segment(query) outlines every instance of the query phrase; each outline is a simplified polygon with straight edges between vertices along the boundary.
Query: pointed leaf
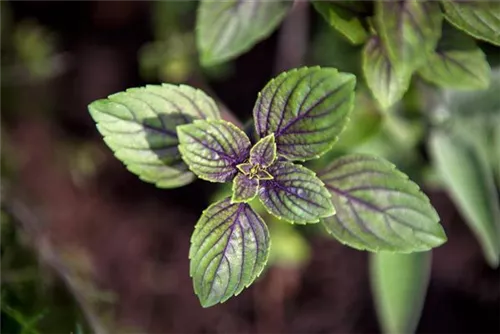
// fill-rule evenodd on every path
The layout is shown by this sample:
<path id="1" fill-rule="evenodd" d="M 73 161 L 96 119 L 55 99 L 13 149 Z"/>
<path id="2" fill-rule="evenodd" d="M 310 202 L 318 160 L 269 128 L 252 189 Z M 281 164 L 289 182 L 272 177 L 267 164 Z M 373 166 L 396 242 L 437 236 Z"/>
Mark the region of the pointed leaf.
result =
<path id="1" fill-rule="evenodd" d="M 252 48 L 255 44 L 268 37 L 278 26 L 286 15 L 288 10 L 293 2 L 289 1 L 233 0 L 222 1 L 214 0 L 202 0 L 198 9 L 196 27 L 196 39 L 201 58 L 201 63 L 206 66 L 215 65 L 234 58 Z"/>
<path id="2" fill-rule="evenodd" d="M 466 221 L 479 240 L 485 256 L 489 264 L 493 267 L 497 267 L 500 261 L 500 208 L 498 194 L 494 185 L 494 177 L 492 172 L 480 151 L 481 147 L 476 148 L 473 143 L 466 140 L 462 136 L 452 132 L 435 131 L 430 138 L 430 150 L 435 165 L 449 191 L 451 196 L 466 219 Z"/>
<path id="3" fill-rule="evenodd" d="M 368 39 L 368 34 L 363 25 L 362 18 L 358 16 L 360 13 L 353 9 L 344 1 L 326 2 L 328 1 L 313 1 L 312 3 L 314 7 L 323 17 L 329 24 L 349 40 L 353 44 L 362 44 Z"/>
<path id="4" fill-rule="evenodd" d="M 213 182 L 226 182 L 232 180 L 237 172 L 236 166 L 245 160 L 248 156 L 251 144 L 244 132 L 231 123 L 221 120 L 214 120 L 206 121 L 197 120 L 190 124 L 176 127 L 180 143 L 179 148 L 183 159 L 188 165 L 192 172 L 202 179 Z"/>
<path id="5" fill-rule="evenodd" d="M 343 243 L 360 250 L 377 251 L 411 252 L 428 250 L 443 244 L 446 240 L 446 236 L 439 222 L 439 217 L 426 196 L 420 191 L 419 187 L 404 174 L 398 171 L 394 165 L 383 159 L 363 154 L 354 154 L 337 159 L 318 175 L 332 194 L 332 201 L 337 211 L 335 216 L 322 219 L 323 224 L 329 233 Z"/>
<path id="6" fill-rule="evenodd" d="M 195 177 L 182 160 L 178 148 L 176 126 L 189 123 L 194 119 L 216 119 L 220 118 L 218 107 L 213 100 L 201 91 L 188 86 L 164 84 L 160 86 L 150 86 L 128 89 L 127 91 L 111 95 L 106 99 L 96 100 L 88 106 L 89 111 L 106 143 L 113 151 L 116 157 L 124 163 L 129 171 L 139 176 L 141 180 L 152 183 L 161 188 L 173 188 L 185 185 L 193 181 Z"/>
<path id="7" fill-rule="evenodd" d="M 250 162 L 253 164 L 257 164 L 264 168 L 268 167 L 275 161 L 276 157 L 276 149 L 277 151 L 274 134 L 271 134 L 259 140 L 252 148 L 250 152 Z"/>
<path id="8" fill-rule="evenodd" d="M 236 166 L 239 171 L 245 175 L 249 175 L 252 171 L 252 168 L 255 166 L 251 163 L 245 162 L 247 163 L 243 163 Z"/>
<path id="9" fill-rule="evenodd" d="M 353 105 L 355 84 L 356 80 L 354 75 L 345 73 L 339 73 L 335 68 L 305 67 L 283 73 L 269 82 L 259 94 L 253 112 L 257 135 L 260 139 L 274 132 L 278 154 L 290 160 L 306 160 L 316 158 L 330 150 L 344 128 Z"/>
<path id="10" fill-rule="evenodd" d="M 482 51 L 475 43 L 473 39 L 457 30 L 447 26 L 443 31 L 443 36 L 435 52 L 430 56 L 428 60 L 419 70 L 419 75 L 426 80 L 437 85 L 449 88 L 460 89 L 482 89 L 487 88 L 490 82 L 490 74 L 491 70 L 485 55 Z"/>
<path id="11" fill-rule="evenodd" d="M 276 162 L 267 171 L 273 176 L 273 180 L 265 181 L 261 181 L 261 186 L 259 190 L 259 197 L 262 203 L 269 212 L 277 217 L 293 223 L 302 224 L 319 222 L 319 218 L 326 217 L 334 214 L 335 210 L 331 202 L 329 193 L 320 180 L 316 177 L 315 173 L 305 167 L 288 162 Z"/>
<path id="12" fill-rule="evenodd" d="M 268 171 L 264 170 L 260 170 L 256 173 L 256 177 L 260 180 L 272 180 L 273 178 L 273 177 Z"/>
<path id="13" fill-rule="evenodd" d="M 269 232 L 263 220 L 246 203 L 230 204 L 231 199 L 227 198 L 212 205 L 204 212 L 196 225 L 191 241 L 189 256 L 190 260 L 190 275 L 193 279 L 194 290 L 198 296 L 203 307 L 208 307 L 225 301 L 234 295 L 238 295 L 244 288 L 249 286 L 261 273 L 268 259 L 270 245 Z"/>
<path id="14" fill-rule="evenodd" d="M 371 254 L 370 261 L 370 276 L 372 293 L 374 300 L 379 321 L 383 333 L 388 334 L 414 333 L 418 324 L 426 295 L 430 276 L 431 262 L 431 252 L 421 252 L 410 254 L 395 254 L 384 252 Z"/>
<path id="15" fill-rule="evenodd" d="M 257 194 L 259 182 L 258 178 L 250 178 L 249 176 L 239 173 L 233 180 L 232 189 L 233 193 L 232 194 L 231 202 L 234 203 L 244 202 L 248 202 L 254 198 Z"/>
<path id="16" fill-rule="evenodd" d="M 500 3 L 497 1 L 471 1 L 443 0 L 442 2 L 445 13 L 445 18 L 456 27 L 466 32 L 473 37 L 484 40 L 496 45 L 500 45 Z"/>
<path id="17" fill-rule="evenodd" d="M 394 67 L 388 55 L 378 36 L 372 36 L 365 46 L 362 53 L 362 66 L 366 82 L 373 95 L 383 109 L 387 109 L 400 100 L 408 89 L 410 84 L 411 75 L 406 72 Z"/>
<path id="18" fill-rule="evenodd" d="M 375 4 L 375 15 L 377 31 L 393 65 L 397 68 L 410 73 L 426 61 L 428 55 L 434 51 L 441 34 L 442 14 L 438 1 L 408 0 L 401 0 L 397 1 L 377 1 Z"/>

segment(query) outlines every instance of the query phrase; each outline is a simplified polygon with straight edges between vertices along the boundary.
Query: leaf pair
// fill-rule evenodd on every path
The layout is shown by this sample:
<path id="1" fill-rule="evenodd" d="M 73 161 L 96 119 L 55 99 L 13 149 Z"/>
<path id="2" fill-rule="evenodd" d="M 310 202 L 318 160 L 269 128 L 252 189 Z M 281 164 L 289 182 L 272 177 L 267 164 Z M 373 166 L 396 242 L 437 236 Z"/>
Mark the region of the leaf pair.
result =
<path id="1" fill-rule="evenodd" d="M 191 124 L 178 127 L 180 144 L 179 148 L 184 160 L 198 177 L 213 182 L 224 182 L 233 181 L 233 191 L 232 202 L 247 202 L 258 196 L 266 209 L 275 216 L 296 223 L 308 223 L 315 222 L 334 213 L 329 194 L 314 173 L 306 168 L 292 163 L 293 160 L 305 160 L 317 157 L 330 149 L 347 120 L 347 114 L 352 106 L 354 79 L 352 75 L 339 73 L 333 69 L 322 69 L 315 67 L 286 72 L 270 82 L 260 93 L 254 108 L 255 128 L 259 140 L 252 149 L 250 141 L 243 131 L 231 124 L 221 120 L 195 121 Z"/>

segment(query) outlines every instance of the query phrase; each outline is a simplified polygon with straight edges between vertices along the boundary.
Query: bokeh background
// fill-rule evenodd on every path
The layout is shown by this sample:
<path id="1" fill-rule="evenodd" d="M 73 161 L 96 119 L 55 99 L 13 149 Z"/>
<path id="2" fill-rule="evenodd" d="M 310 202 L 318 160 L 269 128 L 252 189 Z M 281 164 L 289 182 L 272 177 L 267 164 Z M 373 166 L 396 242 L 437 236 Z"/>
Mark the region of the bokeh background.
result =
<path id="1" fill-rule="evenodd" d="M 104 144 L 86 108 L 90 102 L 127 88 L 164 82 L 184 83 L 201 88 L 216 98 L 242 123 L 248 121 L 258 91 L 275 75 L 284 70 L 302 65 L 329 65 L 360 75 L 359 47 L 352 46 L 337 36 L 307 4 L 297 6 L 278 31 L 232 62 L 209 69 L 199 67 L 193 32 L 197 2 L 147 1 L 1 1 L 1 57 L 2 258 L 1 318 L 2 333 L 263 333 L 380 333 L 369 277 L 369 254 L 345 247 L 315 226 L 298 230 L 283 223 L 270 222 L 274 248 L 270 265 L 254 285 L 222 305 L 203 310 L 194 294 L 188 271 L 189 237 L 202 210 L 225 190 L 201 180 L 179 189 L 160 190 L 129 173 Z M 410 91 L 398 119 L 387 126 L 368 93 L 358 95 L 355 113 L 356 127 L 350 127 L 328 159 L 362 145 L 394 162 L 422 186 L 439 213 L 449 241 L 433 251 L 429 286 L 417 333 L 500 333 L 500 271 L 487 265 L 476 240 L 447 194 L 434 185 L 427 152 L 421 140 L 425 136 L 426 124 L 416 116 L 419 100 Z"/>

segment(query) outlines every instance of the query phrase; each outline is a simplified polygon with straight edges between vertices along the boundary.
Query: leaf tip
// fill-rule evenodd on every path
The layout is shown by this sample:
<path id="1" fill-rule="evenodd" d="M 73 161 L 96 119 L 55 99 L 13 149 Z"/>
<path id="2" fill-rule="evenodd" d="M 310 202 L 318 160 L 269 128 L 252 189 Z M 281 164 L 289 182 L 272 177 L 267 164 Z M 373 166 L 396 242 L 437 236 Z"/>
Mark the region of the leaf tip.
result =
<path id="1" fill-rule="evenodd" d="M 336 214 L 336 210 L 333 204 L 330 200 L 330 204 L 329 206 L 325 212 L 325 214 L 320 218 L 325 218 L 333 216 Z"/>
<path id="2" fill-rule="evenodd" d="M 218 301 L 209 299 L 205 299 L 198 295 L 199 301 L 200 301 L 200 305 L 204 308 L 208 308 L 213 306 L 220 302 Z"/>
<path id="3" fill-rule="evenodd" d="M 186 135 L 188 131 L 193 125 L 191 124 L 182 124 L 184 125 L 180 125 L 176 126 L 176 131 L 178 136 L 181 137 L 181 135 L 184 136 Z"/>
<path id="4" fill-rule="evenodd" d="M 218 57 L 205 49 L 201 51 L 200 58 L 200 63 L 204 68 L 208 68 L 222 63 L 226 60 L 222 58 L 216 58 Z"/>
<path id="5" fill-rule="evenodd" d="M 435 246 L 434 244 L 433 247 L 436 247 L 442 245 L 448 241 L 448 239 L 445 231 L 441 224 L 439 224 L 439 222 L 436 223 L 437 229 L 435 236 L 436 240 Z"/>
<path id="6" fill-rule="evenodd" d="M 106 99 L 99 99 L 90 103 L 87 107 L 92 117 L 95 118 L 95 117 L 97 113 L 101 113 L 103 108 L 101 108 L 110 102 Z"/>

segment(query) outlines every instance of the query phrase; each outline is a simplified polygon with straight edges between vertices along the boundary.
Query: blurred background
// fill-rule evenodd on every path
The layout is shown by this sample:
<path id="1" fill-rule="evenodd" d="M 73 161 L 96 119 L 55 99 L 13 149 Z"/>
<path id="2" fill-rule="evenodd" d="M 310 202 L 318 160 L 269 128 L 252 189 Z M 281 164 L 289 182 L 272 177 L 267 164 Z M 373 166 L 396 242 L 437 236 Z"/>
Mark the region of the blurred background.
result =
<path id="1" fill-rule="evenodd" d="M 307 3 L 299 3 L 273 35 L 233 61 L 211 68 L 200 68 L 194 40 L 194 29 L 197 1 L 146 1 L 1 1 L 1 175 L 2 179 L 1 264 L 1 333 L 377 333 L 381 332 L 370 281 L 370 254 L 343 246 L 316 226 L 298 229 L 268 217 L 273 243 L 270 265 L 258 281 L 236 298 L 204 310 L 194 294 L 188 271 L 189 238 L 202 209 L 227 190 L 200 180 L 180 189 L 162 190 L 143 182 L 126 170 L 103 142 L 87 109 L 88 103 L 127 88 L 164 82 L 185 83 L 202 89 L 220 101 L 243 125 L 249 120 L 257 92 L 280 71 L 303 65 L 332 66 L 358 75 L 360 81 L 352 121 L 333 152 L 312 164 L 318 168 L 336 156 L 360 150 L 384 156 L 419 183 L 438 211 L 449 241 L 432 252 L 428 288 L 416 333 L 500 333 L 500 271 L 487 265 L 478 242 L 436 175 L 425 144 L 432 117 L 421 113 L 436 98 L 432 89 L 416 81 L 395 112 L 388 116 L 379 110 L 361 79 L 360 46 L 352 46 L 335 33 Z M 480 45 L 493 64 L 498 64 L 499 49 L 485 43 Z M 491 91 L 498 101 L 498 86 Z"/>

